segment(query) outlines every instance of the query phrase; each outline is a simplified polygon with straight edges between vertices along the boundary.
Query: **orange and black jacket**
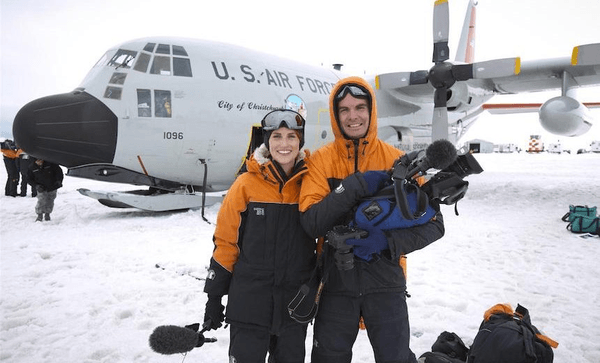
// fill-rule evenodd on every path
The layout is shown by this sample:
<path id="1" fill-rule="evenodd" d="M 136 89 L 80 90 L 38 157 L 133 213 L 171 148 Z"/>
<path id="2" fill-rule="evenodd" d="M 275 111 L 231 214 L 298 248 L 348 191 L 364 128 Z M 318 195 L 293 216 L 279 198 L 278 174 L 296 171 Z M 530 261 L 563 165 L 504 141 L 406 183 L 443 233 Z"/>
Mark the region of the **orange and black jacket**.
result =
<path id="1" fill-rule="evenodd" d="M 282 169 L 268 158 L 268 151 L 263 143 L 246 163 L 247 171 L 239 176 L 229 190 L 219 211 L 213 239 L 215 246 L 204 291 L 210 296 L 221 296 L 228 294 L 226 317 L 229 323 L 256 325 L 266 327 L 275 334 L 288 324 L 297 324 L 288 316 L 287 305 L 294 297 L 302 283 L 307 281 L 315 265 L 315 240 L 304 231 L 300 223 L 298 204 L 301 182 L 307 170 L 305 163 L 309 151 L 300 151 L 301 155 L 290 176 L 286 177 Z"/>
<path id="2" fill-rule="evenodd" d="M 345 138 L 340 128 L 334 108 L 333 99 L 340 88 L 348 84 L 360 85 L 369 91 L 373 101 L 375 97 L 372 87 L 363 79 L 358 77 L 349 77 L 338 82 L 331 92 L 329 103 L 331 124 L 335 140 L 314 152 L 307 163 L 309 170 L 304 178 L 300 198 L 300 208 L 303 227 L 313 237 L 322 237 L 336 225 L 346 225 L 352 217 L 354 207 L 366 194 L 366 184 L 360 173 L 372 170 L 388 170 L 392 168 L 394 161 L 405 153 L 380 140 L 377 136 L 377 108 L 374 100 L 370 106 L 370 124 L 365 137 L 355 140 Z M 371 292 L 396 290 L 403 291 L 406 283 L 404 270 L 404 255 L 424 247 L 443 236 L 444 228 L 441 212 L 431 221 L 421 226 L 385 231 L 390 249 L 387 256 L 370 263 L 355 258 L 357 268 L 342 273 L 333 267 L 325 289 L 351 295 Z"/>

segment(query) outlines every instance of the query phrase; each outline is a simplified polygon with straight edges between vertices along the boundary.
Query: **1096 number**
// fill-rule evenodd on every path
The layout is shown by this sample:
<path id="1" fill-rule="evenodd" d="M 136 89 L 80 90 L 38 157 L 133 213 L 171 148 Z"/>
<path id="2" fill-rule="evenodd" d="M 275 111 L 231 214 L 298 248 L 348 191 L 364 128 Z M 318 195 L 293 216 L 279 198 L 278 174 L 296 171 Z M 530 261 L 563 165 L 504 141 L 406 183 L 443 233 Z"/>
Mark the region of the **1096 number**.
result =
<path id="1" fill-rule="evenodd" d="M 174 140 L 178 140 L 183 139 L 183 132 L 164 132 L 163 135 L 163 139 Z"/>

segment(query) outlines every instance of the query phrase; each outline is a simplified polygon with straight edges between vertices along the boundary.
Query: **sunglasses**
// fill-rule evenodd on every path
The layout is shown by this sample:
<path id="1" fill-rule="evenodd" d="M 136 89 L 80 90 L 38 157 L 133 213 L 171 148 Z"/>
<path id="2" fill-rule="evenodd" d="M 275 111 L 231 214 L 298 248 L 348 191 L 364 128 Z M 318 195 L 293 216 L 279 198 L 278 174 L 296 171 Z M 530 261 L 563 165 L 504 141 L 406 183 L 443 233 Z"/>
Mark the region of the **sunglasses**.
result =
<path id="1" fill-rule="evenodd" d="M 270 131 L 275 130 L 281 127 L 285 127 L 292 130 L 303 130 L 305 122 L 304 118 L 299 114 L 294 111 L 288 110 L 276 110 L 269 113 L 265 116 L 261 122 L 264 131 Z"/>
<path id="2" fill-rule="evenodd" d="M 344 85 L 338 93 L 335 98 L 337 102 L 338 101 L 342 100 L 347 94 L 351 94 L 353 97 L 360 98 L 370 98 L 370 96 L 367 92 L 367 91 L 362 88 L 358 86 L 350 85 Z"/>

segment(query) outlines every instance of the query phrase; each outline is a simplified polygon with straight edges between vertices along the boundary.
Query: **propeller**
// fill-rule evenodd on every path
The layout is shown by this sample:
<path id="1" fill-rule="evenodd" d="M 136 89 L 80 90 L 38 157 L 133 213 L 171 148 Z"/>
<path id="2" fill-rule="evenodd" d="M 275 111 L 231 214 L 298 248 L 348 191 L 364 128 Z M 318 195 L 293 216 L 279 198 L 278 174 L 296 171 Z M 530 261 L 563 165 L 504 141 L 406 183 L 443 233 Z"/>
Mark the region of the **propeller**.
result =
<path id="1" fill-rule="evenodd" d="M 448 0 L 435 0 L 433 16 L 433 66 L 429 71 L 423 70 L 411 72 L 397 72 L 378 75 L 376 81 L 377 89 L 391 89 L 414 85 L 430 83 L 434 88 L 434 109 L 432 123 L 432 141 L 443 139 L 448 139 L 448 119 L 447 102 L 450 88 L 458 81 L 466 81 L 472 79 L 482 79 L 515 75 L 520 72 L 520 58 L 510 58 L 464 64 L 454 64 L 448 61 L 449 57 L 448 41 L 449 37 L 449 7 Z"/>

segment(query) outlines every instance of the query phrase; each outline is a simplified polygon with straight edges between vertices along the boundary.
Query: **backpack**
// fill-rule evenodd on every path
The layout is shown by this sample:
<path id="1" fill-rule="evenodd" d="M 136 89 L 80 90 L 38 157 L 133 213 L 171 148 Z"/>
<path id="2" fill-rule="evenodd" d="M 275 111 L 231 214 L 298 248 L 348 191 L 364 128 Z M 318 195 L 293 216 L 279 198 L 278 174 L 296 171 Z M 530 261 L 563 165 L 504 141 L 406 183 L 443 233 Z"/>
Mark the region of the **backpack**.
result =
<path id="1" fill-rule="evenodd" d="M 427 352 L 421 355 L 418 360 L 418 363 L 465 363 L 469 349 L 458 335 L 452 332 L 443 331 L 438 337 L 435 343 L 432 345 L 431 352 Z"/>
<path id="2" fill-rule="evenodd" d="M 519 304 L 514 312 L 509 304 L 497 304 L 485 312 L 484 319 L 469 351 L 466 363 L 552 363 L 554 357 L 552 349 L 557 347 L 558 343 L 541 333 L 531 322 L 528 310 Z"/>

